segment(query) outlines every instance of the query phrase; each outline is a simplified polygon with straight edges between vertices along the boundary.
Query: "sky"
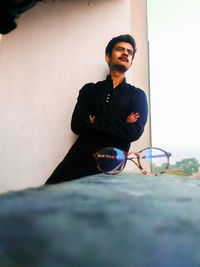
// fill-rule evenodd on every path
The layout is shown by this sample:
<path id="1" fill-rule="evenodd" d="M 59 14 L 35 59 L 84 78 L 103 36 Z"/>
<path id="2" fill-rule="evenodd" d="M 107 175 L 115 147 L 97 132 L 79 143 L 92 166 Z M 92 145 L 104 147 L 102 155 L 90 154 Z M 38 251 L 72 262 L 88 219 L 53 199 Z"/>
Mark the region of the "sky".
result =
<path id="1" fill-rule="evenodd" d="M 172 153 L 172 160 L 173 162 L 186 158 L 196 157 L 200 161 L 200 67 L 200 36 L 199 32 L 200 20 L 200 0 L 147 0 L 148 14 L 148 34 L 150 55 L 150 81 L 151 103 L 152 142 L 153 146 L 160 147 Z"/>

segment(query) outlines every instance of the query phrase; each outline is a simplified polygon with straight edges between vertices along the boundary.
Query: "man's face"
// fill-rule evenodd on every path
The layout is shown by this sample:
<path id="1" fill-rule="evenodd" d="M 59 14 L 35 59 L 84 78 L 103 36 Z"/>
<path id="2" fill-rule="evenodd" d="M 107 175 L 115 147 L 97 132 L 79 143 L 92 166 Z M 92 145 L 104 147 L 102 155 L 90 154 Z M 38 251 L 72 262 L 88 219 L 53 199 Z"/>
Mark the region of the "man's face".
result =
<path id="1" fill-rule="evenodd" d="M 117 69 L 120 71 L 124 72 L 128 70 L 131 67 L 134 53 L 133 48 L 131 44 L 126 42 L 119 42 L 117 43 L 116 43 L 112 51 L 112 55 L 111 56 L 107 54 L 106 56 L 106 60 L 109 65 L 110 69 Z"/>

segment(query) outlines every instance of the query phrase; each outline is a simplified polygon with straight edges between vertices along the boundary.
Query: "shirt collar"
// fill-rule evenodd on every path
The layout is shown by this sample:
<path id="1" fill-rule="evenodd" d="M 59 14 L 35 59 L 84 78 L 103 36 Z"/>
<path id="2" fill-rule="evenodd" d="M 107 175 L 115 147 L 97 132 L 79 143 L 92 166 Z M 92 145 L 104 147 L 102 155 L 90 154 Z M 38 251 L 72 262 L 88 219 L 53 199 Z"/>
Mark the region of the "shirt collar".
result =
<path id="1" fill-rule="evenodd" d="M 107 74 L 106 81 L 112 81 L 111 77 L 112 76 L 108 75 Z M 122 82 L 123 83 L 119 83 L 122 84 L 126 83 L 126 79 L 125 76 Z"/>

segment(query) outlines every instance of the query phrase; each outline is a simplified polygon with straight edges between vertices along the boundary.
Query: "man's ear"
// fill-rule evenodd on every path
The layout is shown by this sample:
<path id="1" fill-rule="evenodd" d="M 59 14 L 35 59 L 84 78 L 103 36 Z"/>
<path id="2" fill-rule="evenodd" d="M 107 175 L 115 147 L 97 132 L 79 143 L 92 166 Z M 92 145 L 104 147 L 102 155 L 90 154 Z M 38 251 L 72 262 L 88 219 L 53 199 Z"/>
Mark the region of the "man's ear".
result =
<path id="1" fill-rule="evenodd" d="M 109 54 L 105 54 L 105 59 L 108 65 L 110 65 L 111 56 Z"/>

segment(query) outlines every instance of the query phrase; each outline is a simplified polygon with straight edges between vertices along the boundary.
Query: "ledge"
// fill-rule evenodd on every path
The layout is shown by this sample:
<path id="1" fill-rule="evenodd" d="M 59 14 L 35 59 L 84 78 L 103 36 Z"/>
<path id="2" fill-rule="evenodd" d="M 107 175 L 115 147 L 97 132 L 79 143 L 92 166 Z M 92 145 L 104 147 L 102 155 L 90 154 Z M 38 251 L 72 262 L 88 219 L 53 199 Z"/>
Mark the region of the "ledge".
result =
<path id="1" fill-rule="evenodd" d="M 123 173 L 117 176 L 96 175 L 67 183 L 46 186 L 39 188 L 7 193 L 0 196 L 0 241 L 0 258 L 1 266 L 71 266 L 76 267 L 81 266 L 94 267 L 110 266 L 108 267 L 135 266 L 199 266 L 200 262 L 199 252 L 200 248 L 199 238 L 200 228 L 199 224 L 200 220 L 200 180 L 183 177 L 178 177 L 165 175 L 157 177 Z"/>

